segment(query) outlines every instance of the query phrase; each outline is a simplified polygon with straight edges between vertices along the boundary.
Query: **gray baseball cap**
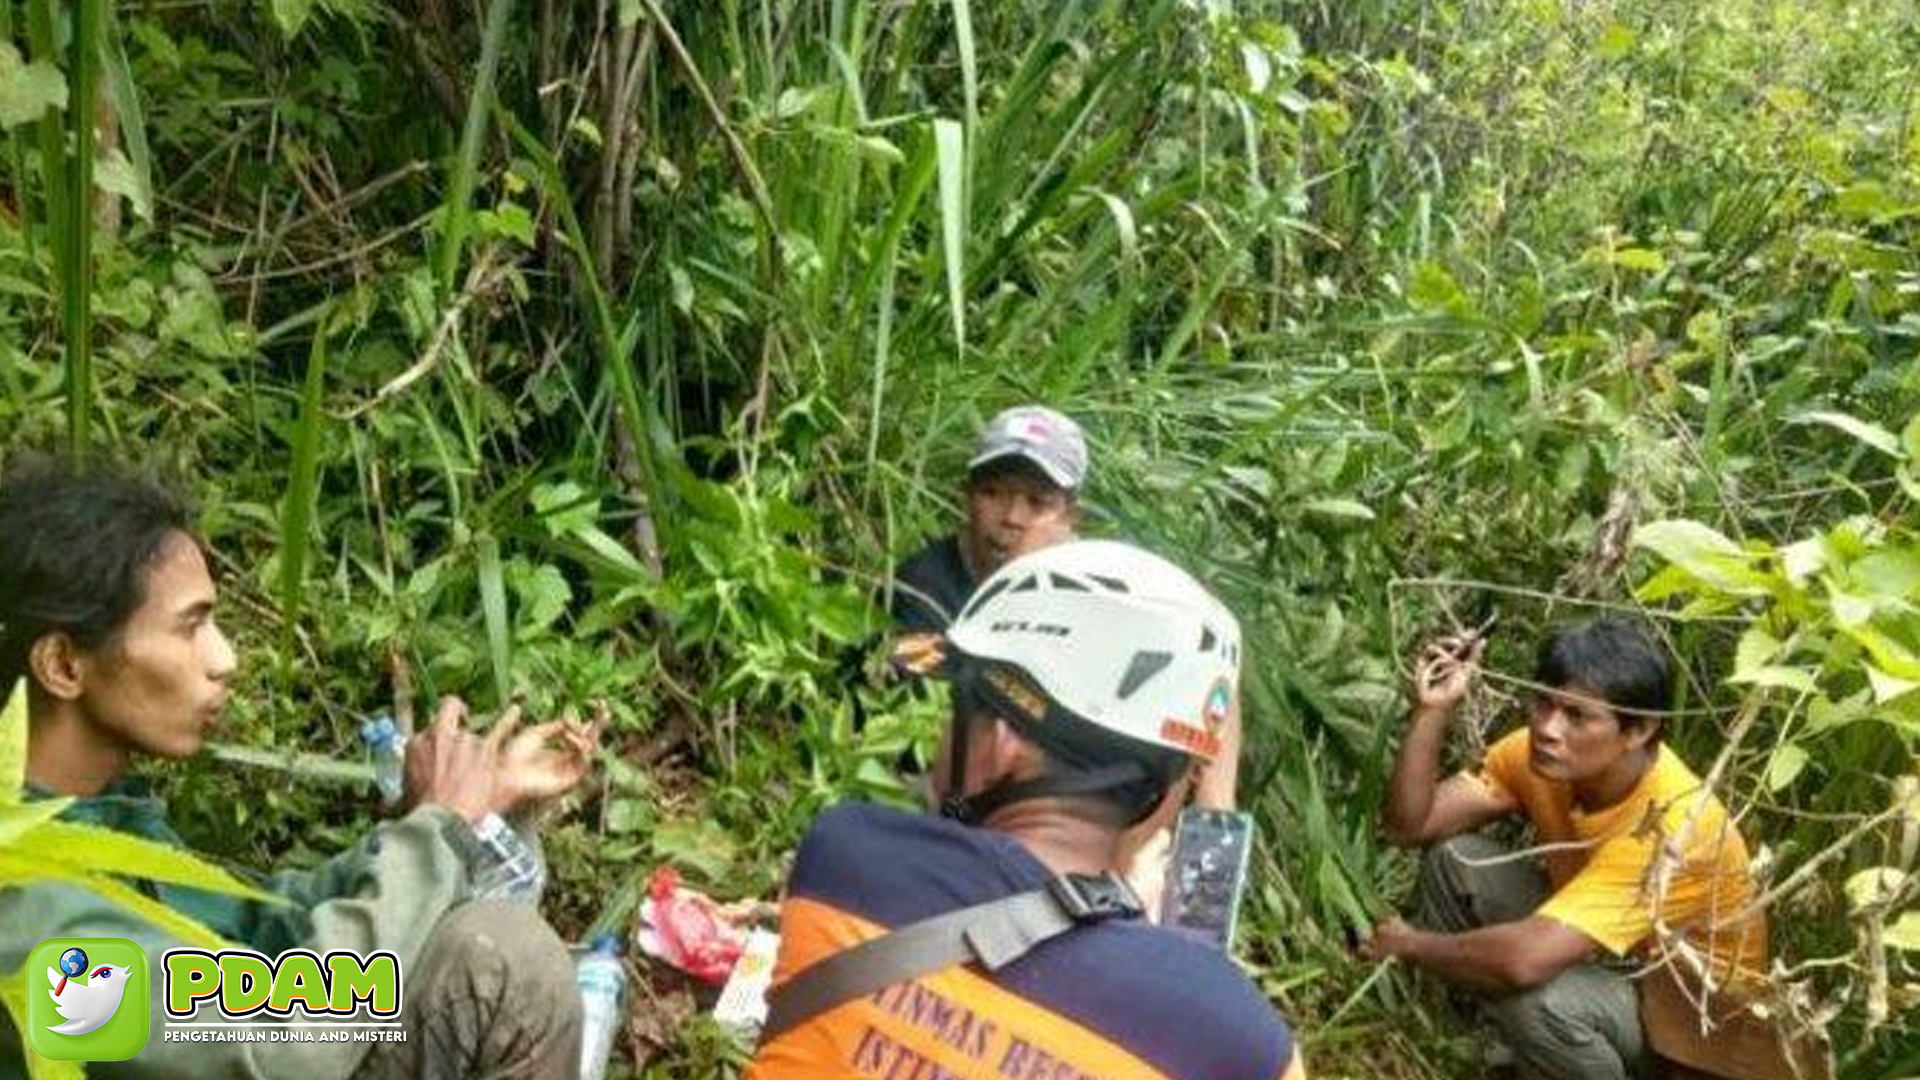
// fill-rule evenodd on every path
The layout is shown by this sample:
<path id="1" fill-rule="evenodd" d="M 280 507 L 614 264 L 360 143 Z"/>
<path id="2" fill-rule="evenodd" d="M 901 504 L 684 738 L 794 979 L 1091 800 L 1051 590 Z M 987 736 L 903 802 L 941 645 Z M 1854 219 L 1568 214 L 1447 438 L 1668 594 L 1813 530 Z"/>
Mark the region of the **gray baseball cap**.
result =
<path id="1" fill-rule="evenodd" d="M 995 416 L 982 433 L 974 455 L 969 462 L 970 471 L 988 463 L 1008 457 L 1018 457 L 1031 462 L 1055 483 L 1070 491 L 1077 491 L 1084 483 L 1089 465 L 1087 448 L 1082 430 L 1072 419 L 1052 409 L 1034 404 L 1008 408 Z"/>

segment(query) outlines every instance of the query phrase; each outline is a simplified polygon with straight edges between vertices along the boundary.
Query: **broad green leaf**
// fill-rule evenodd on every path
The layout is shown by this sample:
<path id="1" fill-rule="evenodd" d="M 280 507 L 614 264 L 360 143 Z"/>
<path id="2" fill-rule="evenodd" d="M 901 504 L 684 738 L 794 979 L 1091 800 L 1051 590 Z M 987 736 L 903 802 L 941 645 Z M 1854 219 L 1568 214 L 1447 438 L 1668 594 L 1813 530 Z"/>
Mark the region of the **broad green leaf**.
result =
<path id="1" fill-rule="evenodd" d="M 25 786 L 25 770 L 27 758 L 27 696 L 25 680 L 18 680 L 10 690 L 0 711 L 0 805 L 18 801 Z"/>
<path id="2" fill-rule="evenodd" d="M 1628 247 L 1615 250 L 1610 254 L 1613 264 L 1624 268 L 1652 273 L 1658 273 L 1666 268 L 1666 260 L 1662 253 L 1656 250 L 1637 247 Z"/>
<path id="3" fill-rule="evenodd" d="M 565 577 L 557 567 L 545 564 L 528 569 L 523 568 L 513 575 L 513 587 L 520 604 L 515 629 L 522 634 L 548 627 L 565 612 L 572 600 L 572 591 Z"/>
<path id="4" fill-rule="evenodd" d="M 1624 58 L 1631 53 L 1636 41 L 1636 35 L 1632 28 L 1619 22 L 1612 22 L 1602 31 L 1595 43 L 1595 52 L 1602 59 L 1611 61 Z"/>
<path id="5" fill-rule="evenodd" d="M 579 528 L 595 527 L 600 511 L 600 501 L 571 479 L 557 483 L 535 485 L 529 497 L 529 501 L 549 536 L 555 538 L 564 536 Z"/>
<path id="6" fill-rule="evenodd" d="M 115 149 L 95 159 L 94 183 L 101 191 L 124 198 L 128 201 L 137 216 L 151 222 L 153 215 L 152 194 L 145 181 L 124 153 Z"/>
<path id="7" fill-rule="evenodd" d="M 1361 503 L 1349 499 L 1328 498 L 1311 500 L 1302 505 L 1309 512 L 1331 517 L 1370 521 L 1375 520 L 1376 516 L 1372 509 Z"/>
<path id="8" fill-rule="evenodd" d="M 1419 311 L 1440 312 L 1463 316 L 1472 313 L 1472 303 L 1450 273 L 1441 265 L 1431 262 L 1422 262 L 1415 267 L 1407 286 L 1406 295 L 1408 302 Z"/>
<path id="9" fill-rule="evenodd" d="M 709 821 L 694 819 L 678 819 L 664 822 L 657 826 L 650 840 L 652 849 L 659 858 L 708 882 L 718 881 L 728 873 L 735 857 L 735 846 L 731 836 L 717 825 Z"/>
<path id="10" fill-rule="evenodd" d="M 1802 771 L 1809 760 L 1807 752 L 1797 745 L 1787 744 L 1779 749 L 1773 756 L 1768 765 L 1766 782 L 1769 790 L 1776 793 L 1791 785 Z"/>
<path id="11" fill-rule="evenodd" d="M 1886 946 L 1912 952 L 1920 952 L 1920 910 L 1911 910 L 1901 914 L 1898 919 L 1885 927 L 1882 940 Z"/>
<path id="12" fill-rule="evenodd" d="M 1847 577 L 1858 592 L 1879 599 L 1901 599 L 1920 596 L 1920 553 L 1904 549 L 1888 548 L 1871 554 L 1859 560 L 1847 569 Z"/>
<path id="13" fill-rule="evenodd" d="M 536 238 L 536 226 L 533 218 L 527 209 L 514 202 L 503 200 L 491 209 L 479 211 L 475 217 L 476 224 L 484 234 L 510 239 L 524 247 L 533 248 Z"/>
<path id="14" fill-rule="evenodd" d="M 1804 668 L 1779 665 L 1763 665 L 1729 676 L 1728 683 L 1785 689 L 1807 693 L 1817 692 L 1818 686 L 1814 673 Z"/>
<path id="15" fill-rule="evenodd" d="M 1872 448 L 1893 457 L 1902 457 L 1901 440 L 1891 432 L 1877 425 L 1840 412 L 1815 410 L 1803 413 L 1796 417 L 1793 422 L 1801 424 L 1822 424 L 1843 432 Z"/>
<path id="16" fill-rule="evenodd" d="M 1849 877 L 1844 886 L 1844 892 L 1855 910 L 1890 902 L 1898 896 L 1906 881 L 1906 874 L 1894 867 L 1882 866 L 1859 871 Z"/>
<path id="17" fill-rule="evenodd" d="M 1844 188 L 1836 197 L 1836 208 L 1843 216 L 1857 220 L 1875 221 L 1911 214 L 1915 208 L 1896 199 L 1885 185 L 1876 181 L 1863 181 Z"/>
<path id="18" fill-rule="evenodd" d="M 1813 698 L 1808 705 L 1809 735 L 1870 718 L 1873 714 L 1871 694 L 1865 689 L 1841 701 L 1836 701 L 1823 696 Z"/>
<path id="19" fill-rule="evenodd" d="M 1816 538 L 1793 543 L 1779 548 L 1779 554 L 1782 566 L 1790 582 L 1801 585 L 1827 565 L 1826 547 Z"/>
<path id="20" fill-rule="evenodd" d="M 0 881 L 15 883 L 53 882 L 86 890 L 144 921 L 163 933 L 189 945 L 217 948 L 225 943 L 219 934 L 197 921 L 149 897 L 144 893 L 103 871 L 87 873 L 32 858 L 20 859 L 14 851 L 0 851 Z"/>
<path id="21" fill-rule="evenodd" d="M 1828 600 L 1834 623 L 1843 628 L 1863 626 L 1873 618 L 1874 605 L 1871 599 L 1853 594 L 1834 586 L 1829 581 Z"/>
<path id="22" fill-rule="evenodd" d="M 73 822 L 51 821 L 31 831 L 9 853 L 27 852 L 46 862 L 80 872 L 107 872 L 132 878 L 180 885 L 267 903 L 280 900 L 186 850 L 167 846 L 114 830 Z"/>
<path id="23" fill-rule="evenodd" d="M 68 93 L 66 80 L 58 68 L 45 61 L 26 62 L 11 42 L 0 42 L 0 128 L 9 128 L 40 119 L 48 109 L 62 110 L 66 107 Z"/>
<path id="24" fill-rule="evenodd" d="M 1779 654 L 1783 644 L 1758 626 L 1752 626 L 1745 631 L 1737 643 L 1731 681 L 1740 681 L 1744 675 L 1765 666 Z"/>
<path id="25" fill-rule="evenodd" d="M 314 0 L 270 0 L 271 10 L 276 23 L 285 37 L 291 38 L 299 33 L 311 14 Z"/>
<path id="26" fill-rule="evenodd" d="M 1920 680 L 1903 678 L 1889 673 L 1872 664 L 1867 664 L 1865 670 L 1876 702 L 1884 704 L 1920 689 Z"/>
<path id="27" fill-rule="evenodd" d="M 1752 568 L 1752 556 L 1733 541 L 1704 524 L 1686 519 L 1669 519 L 1649 523 L 1636 530 L 1633 540 L 1634 546 L 1649 550 L 1712 588 L 1741 595 L 1766 593 L 1766 577 Z"/>
<path id="28" fill-rule="evenodd" d="M 17 802 L 0 803 L 0 848 L 7 848 L 19 842 L 19 838 L 33 830 L 51 821 L 71 803 L 70 799 L 48 799 L 32 802 Z"/>
<path id="29" fill-rule="evenodd" d="M 1841 627 L 1843 631 L 1866 650 L 1875 665 L 1887 674 L 1901 680 L 1920 680 L 1920 657 L 1905 643 L 1882 631 L 1878 626 L 1865 622 Z"/>

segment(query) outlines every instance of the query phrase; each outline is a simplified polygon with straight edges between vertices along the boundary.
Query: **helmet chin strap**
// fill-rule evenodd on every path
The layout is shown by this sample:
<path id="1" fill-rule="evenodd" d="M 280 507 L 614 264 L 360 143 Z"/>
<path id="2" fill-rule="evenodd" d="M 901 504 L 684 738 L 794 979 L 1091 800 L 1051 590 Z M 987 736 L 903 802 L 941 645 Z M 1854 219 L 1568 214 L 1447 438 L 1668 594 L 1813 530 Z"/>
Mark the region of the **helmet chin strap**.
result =
<path id="1" fill-rule="evenodd" d="M 1149 778 L 1148 770 L 1142 765 L 1134 762 L 1121 762 L 1078 771 L 1043 775 L 1025 780 L 1000 783 L 970 796 L 962 796 L 965 765 L 958 765 L 950 771 L 950 780 L 955 784 L 942 804 L 940 815 L 967 825 L 979 825 L 997 811 L 1012 804 L 1042 798 L 1069 797 L 1093 795 Z"/>

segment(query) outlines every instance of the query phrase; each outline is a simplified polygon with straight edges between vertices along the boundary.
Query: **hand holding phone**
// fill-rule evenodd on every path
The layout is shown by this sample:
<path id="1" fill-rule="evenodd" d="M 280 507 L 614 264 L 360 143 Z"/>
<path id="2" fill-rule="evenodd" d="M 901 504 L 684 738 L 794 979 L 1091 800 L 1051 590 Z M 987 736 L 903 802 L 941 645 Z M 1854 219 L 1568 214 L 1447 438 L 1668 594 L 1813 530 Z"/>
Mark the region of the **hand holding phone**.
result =
<path id="1" fill-rule="evenodd" d="M 1414 674 L 1414 693 L 1418 705 L 1427 709 L 1452 710 L 1466 694 L 1475 666 L 1498 619 L 1496 614 L 1490 616 L 1476 628 L 1440 638 L 1425 647 L 1416 666 Z"/>
<path id="2" fill-rule="evenodd" d="M 1226 951 L 1231 948 L 1247 880 L 1254 821 L 1249 813 L 1188 808 L 1182 811 L 1177 822 L 1162 901 L 1160 924 Z"/>

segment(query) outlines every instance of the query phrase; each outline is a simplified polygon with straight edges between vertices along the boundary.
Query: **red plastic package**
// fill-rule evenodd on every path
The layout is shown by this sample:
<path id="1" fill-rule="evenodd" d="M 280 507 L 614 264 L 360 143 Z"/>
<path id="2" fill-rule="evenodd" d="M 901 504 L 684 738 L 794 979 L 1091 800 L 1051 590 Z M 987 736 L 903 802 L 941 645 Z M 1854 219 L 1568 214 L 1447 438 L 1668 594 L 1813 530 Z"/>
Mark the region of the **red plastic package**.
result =
<path id="1" fill-rule="evenodd" d="M 713 899 L 682 885 L 678 873 L 670 865 L 657 868 L 649 879 L 648 893 L 640 908 L 641 924 L 635 936 L 642 951 L 702 981 L 717 985 L 725 982 L 745 947 L 745 934 Z"/>

